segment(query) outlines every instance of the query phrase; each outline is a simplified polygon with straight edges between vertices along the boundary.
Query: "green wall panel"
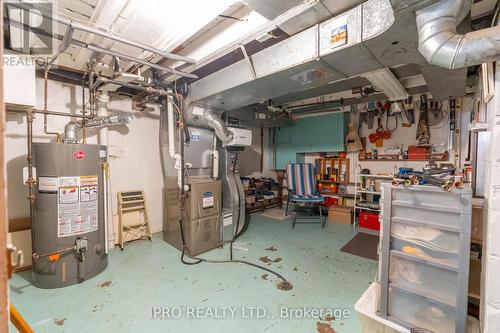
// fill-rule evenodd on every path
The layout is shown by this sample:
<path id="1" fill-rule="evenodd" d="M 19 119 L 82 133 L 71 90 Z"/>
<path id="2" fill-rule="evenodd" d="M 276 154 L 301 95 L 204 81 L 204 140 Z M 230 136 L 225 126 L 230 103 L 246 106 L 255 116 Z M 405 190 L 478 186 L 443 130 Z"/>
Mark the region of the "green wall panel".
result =
<path id="1" fill-rule="evenodd" d="M 295 162 L 297 153 L 333 152 L 344 151 L 344 140 L 349 117 L 349 113 L 336 113 L 327 115 L 304 118 L 294 121 L 292 126 L 276 129 L 276 164 L 275 169 L 285 169 L 286 164 Z M 272 139 L 270 143 L 272 146 Z"/>

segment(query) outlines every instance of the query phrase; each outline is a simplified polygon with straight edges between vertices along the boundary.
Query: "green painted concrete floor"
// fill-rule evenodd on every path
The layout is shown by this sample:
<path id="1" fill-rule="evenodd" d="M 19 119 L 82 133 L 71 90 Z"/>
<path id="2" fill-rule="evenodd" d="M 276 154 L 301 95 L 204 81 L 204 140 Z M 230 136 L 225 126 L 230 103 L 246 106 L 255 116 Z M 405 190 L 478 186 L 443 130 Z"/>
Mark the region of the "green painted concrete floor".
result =
<path id="1" fill-rule="evenodd" d="M 352 238 L 356 232 L 351 226 L 327 224 L 325 230 L 316 225 L 298 225 L 292 231 L 287 220 L 280 221 L 252 214 L 250 227 L 238 240 L 238 246 L 248 248 L 247 252 L 239 250 L 234 251 L 235 258 L 242 259 L 265 265 L 285 276 L 293 285 L 293 290 L 281 291 L 275 286 L 279 280 L 270 274 L 263 277 L 264 271 L 242 264 L 201 264 L 193 266 L 182 265 L 178 251 L 163 241 L 160 234 L 156 234 L 152 242 L 144 240 L 131 243 L 122 251 L 115 249 L 109 255 L 109 265 L 103 273 L 78 285 L 52 290 L 37 289 L 30 284 L 31 271 L 15 274 L 10 285 L 10 300 L 37 332 L 192 332 L 310 332 L 333 333 L 328 324 L 338 333 L 358 333 L 362 331 L 353 305 L 374 279 L 377 271 L 377 262 L 340 252 L 340 248 Z M 208 258 L 226 258 L 229 252 L 226 247 L 203 254 Z M 152 316 L 152 307 L 161 307 L 162 315 Z M 259 259 L 264 256 L 279 261 L 265 264 Z M 336 319 L 328 318 L 333 313 Z"/>

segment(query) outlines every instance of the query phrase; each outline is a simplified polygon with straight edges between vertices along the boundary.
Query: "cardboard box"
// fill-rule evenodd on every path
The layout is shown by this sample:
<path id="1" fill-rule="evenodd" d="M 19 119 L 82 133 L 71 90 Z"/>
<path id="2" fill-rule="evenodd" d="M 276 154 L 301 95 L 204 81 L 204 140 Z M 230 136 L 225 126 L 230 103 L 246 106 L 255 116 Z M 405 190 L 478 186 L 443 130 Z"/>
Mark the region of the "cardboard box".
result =
<path id="1" fill-rule="evenodd" d="M 256 202 L 256 197 L 253 195 L 249 195 L 251 196 L 246 196 L 245 198 L 246 204 L 252 204 Z"/>
<path id="2" fill-rule="evenodd" d="M 352 224 L 353 213 L 353 209 L 352 207 L 342 206 L 331 206 L 328 211 L 328 219 L 329 223 L 346 224 Z"/>
<path id="3" fill-rule="evenodd" d="M 480 206 L 473 205 L 472 207 L 471 226 L 471 238 L 472 242 L 480 244 L 482 244 L 483 232 L 483 208 Z"/>
<path id="4" fill-rule="evenodd" d="M 475 259 L 471 259 L 470 261 L 469 280 L 469 296 L 474 298 L 479 299 L 481 294 L 480 290 L 481 278 L 481 260 Z"/>

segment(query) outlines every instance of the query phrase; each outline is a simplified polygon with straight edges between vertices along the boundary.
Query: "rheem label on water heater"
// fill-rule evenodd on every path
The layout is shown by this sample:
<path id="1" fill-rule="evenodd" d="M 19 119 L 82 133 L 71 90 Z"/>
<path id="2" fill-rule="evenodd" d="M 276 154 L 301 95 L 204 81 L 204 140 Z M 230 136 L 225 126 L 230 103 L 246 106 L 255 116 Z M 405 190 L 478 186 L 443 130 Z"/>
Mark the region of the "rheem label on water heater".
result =
<path id="1" fill-rule="evenodd" d="M 73 236 L 94 231 L 98 229 L 98 175 L 91 176 L 59 177 L 58 202 L 58 237 L 62 237 Z"/>
<path id="2" fill-rule="evenodd" d="M 211 192 L 204 192 L 203 195 L 202 201 L 202 205 L 203 209 L 207 208 L 211 208 L 214 207 L 214 194 Z"/>

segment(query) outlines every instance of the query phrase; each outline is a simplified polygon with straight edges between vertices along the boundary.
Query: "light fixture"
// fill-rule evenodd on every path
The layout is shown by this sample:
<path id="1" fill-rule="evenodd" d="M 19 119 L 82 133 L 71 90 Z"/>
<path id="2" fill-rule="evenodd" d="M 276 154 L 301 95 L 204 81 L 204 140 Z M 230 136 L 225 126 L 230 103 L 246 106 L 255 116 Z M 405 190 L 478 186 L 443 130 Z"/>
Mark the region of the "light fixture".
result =
<path id="1" fill-rule="evenodd" d="M 400 82 L 394 75 L 389 68 L 384 68 L 361 75 L 373 84 L 376 88 L 384 93 L 390 101 L 399 101 L 407 99 L 409 95 L 406 90 Z"/>

